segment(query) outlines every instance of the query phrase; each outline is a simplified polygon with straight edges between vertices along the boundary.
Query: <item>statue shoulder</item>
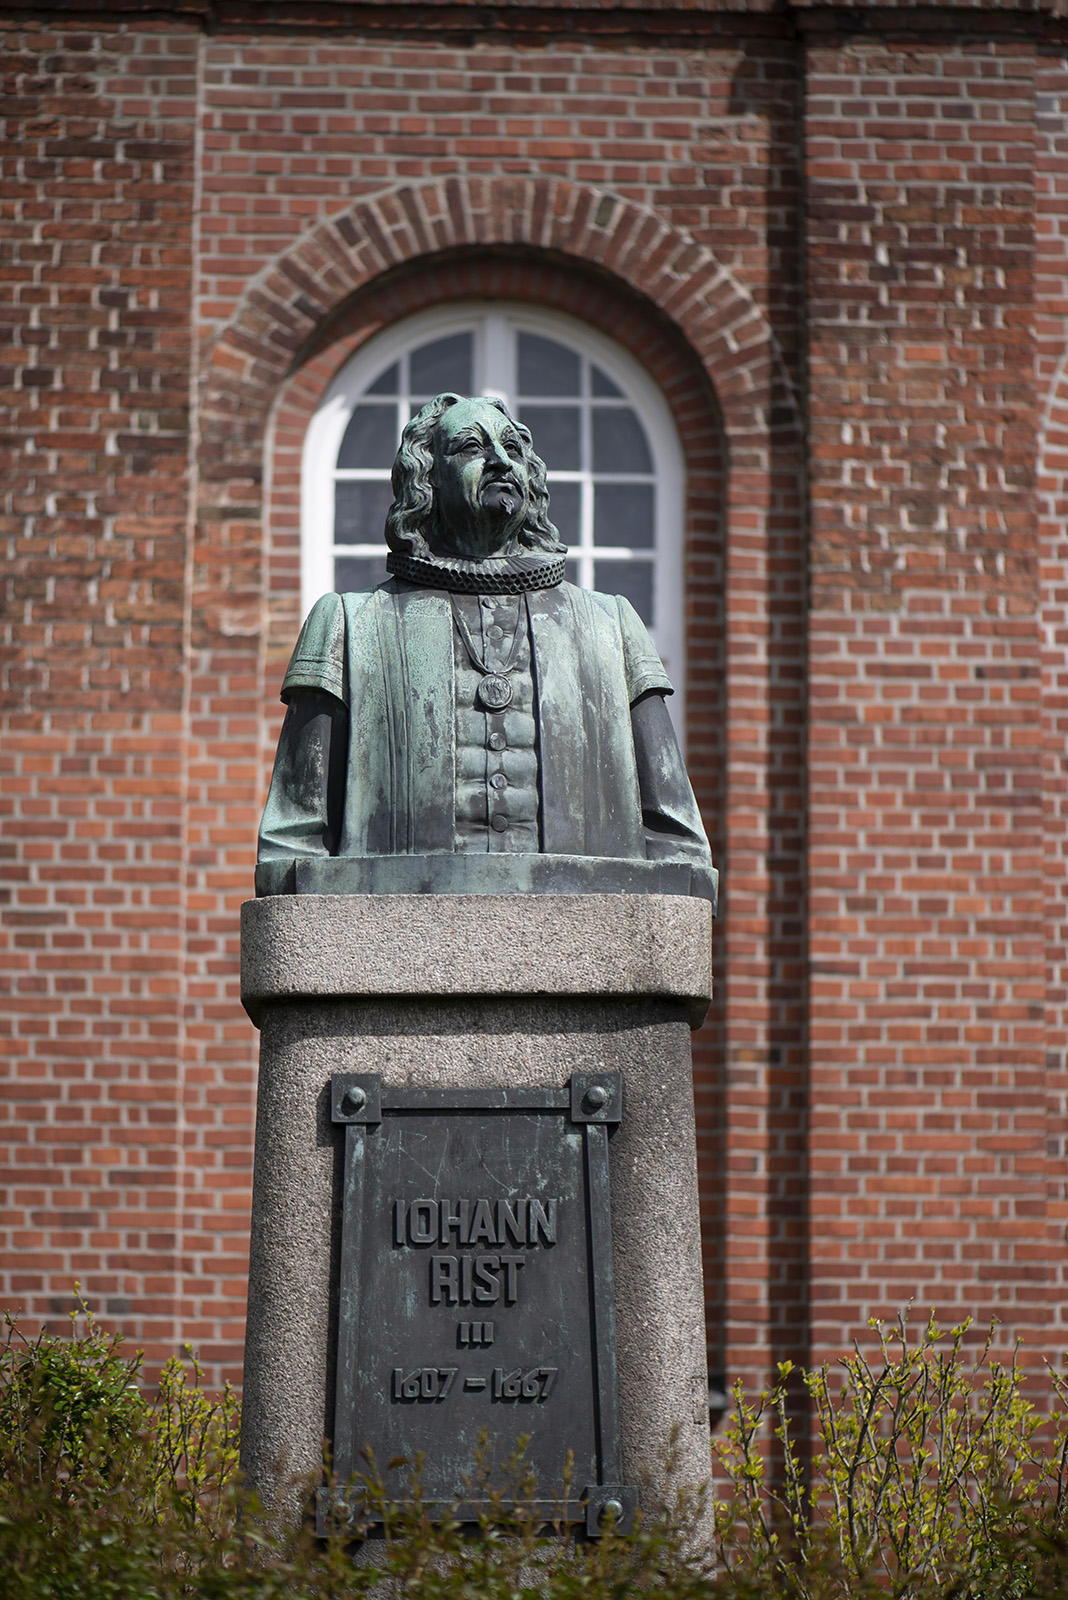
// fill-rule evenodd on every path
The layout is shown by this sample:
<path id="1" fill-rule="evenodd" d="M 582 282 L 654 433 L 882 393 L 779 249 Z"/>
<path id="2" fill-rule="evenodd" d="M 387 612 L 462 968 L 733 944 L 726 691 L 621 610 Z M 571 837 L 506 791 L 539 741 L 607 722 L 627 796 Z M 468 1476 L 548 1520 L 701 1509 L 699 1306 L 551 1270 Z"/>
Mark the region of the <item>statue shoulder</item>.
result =
<path id="1" fill-rule="evenodd" d="M 594 591 L 583 591 L 589 601 L 608 616 L 618 628 L 624 660 L 630 704 L 652 690 L 665 694 L 673 694 L 673 686 L 664 668 L 649 632 L 632 604 L 625 596 Z"/>
<path id="2" fill-rule="evenodd" d="M 320 689 L 348 704 L 347 663 L 347 636 L 379 590 L 345 593 L 327 593 L 315 602 L 304 624 L 291 658 L 281 690 L 281 698 L 285 704 L 301 689 Z"/>

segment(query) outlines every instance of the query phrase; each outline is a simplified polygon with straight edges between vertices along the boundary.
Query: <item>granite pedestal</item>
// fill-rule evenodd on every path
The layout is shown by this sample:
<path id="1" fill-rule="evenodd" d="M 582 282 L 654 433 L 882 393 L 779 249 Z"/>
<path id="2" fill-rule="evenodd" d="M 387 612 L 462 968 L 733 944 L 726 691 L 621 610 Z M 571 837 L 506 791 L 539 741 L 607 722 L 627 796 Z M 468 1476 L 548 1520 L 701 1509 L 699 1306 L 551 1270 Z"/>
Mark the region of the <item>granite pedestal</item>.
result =
<path id="1" fill-rule="evenodd" d="M 282 1516 L 299 1517 L 306 1492 L 295 1485 L 318 1471 L 333 1422 L 342 1132 L 330 1117 L 329 1078 L 336 1072 L 380 1073 L 387 1083 L 408 1087 L 561 1086 L 574 1071 L 620 1071 L 625 1085 L 625 1119 L 610 1140 L 610 1175 L 624 1480 L 641 1486 L 644 1505 L 709 1477 L 710 1453 L 690 1040 L 710 1001 L 711 908 L 705 900 L 661 894 L 293 895 L 248 901 L 242 910 L 242 991 L 246 1008 L 261 1033 L 241 1466 L 248 1482 Z"/>

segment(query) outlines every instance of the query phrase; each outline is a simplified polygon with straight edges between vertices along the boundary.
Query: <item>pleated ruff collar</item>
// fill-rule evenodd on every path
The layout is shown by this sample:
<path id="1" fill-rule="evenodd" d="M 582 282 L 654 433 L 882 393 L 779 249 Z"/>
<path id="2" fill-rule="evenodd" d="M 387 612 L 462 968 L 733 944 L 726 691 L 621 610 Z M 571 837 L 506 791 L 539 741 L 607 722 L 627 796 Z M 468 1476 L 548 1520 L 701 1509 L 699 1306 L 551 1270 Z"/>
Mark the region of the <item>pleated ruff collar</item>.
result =
<path id="1" fill-rule="evenodd" d="M 479 561 L 448 557 L 418 558 L 392 551 L 387 555 L 386 568 L 393 576 L 420 586 L 447 590 L 451 592 L 489 594 L 518 594 L 555 586 L 564 579 L 564 556 L 539 553 L 527 553 L 487 558 Z"/>

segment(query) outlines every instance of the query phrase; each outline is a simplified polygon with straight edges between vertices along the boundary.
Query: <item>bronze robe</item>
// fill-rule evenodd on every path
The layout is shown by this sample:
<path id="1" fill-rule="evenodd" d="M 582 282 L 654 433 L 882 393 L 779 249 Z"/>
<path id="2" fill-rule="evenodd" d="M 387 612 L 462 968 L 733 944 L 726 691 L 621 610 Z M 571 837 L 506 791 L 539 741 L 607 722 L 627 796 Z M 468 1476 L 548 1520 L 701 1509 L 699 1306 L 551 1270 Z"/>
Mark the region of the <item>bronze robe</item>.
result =
<path id="1" fill-rule="evenodd" d="M 453 616 L 449 593 L 392 579 L 369 593 L 324 596 L 312 610 L 299 639 L 281 690 L 292 716 L 302 696 L 331 697 L 333 749 L 327 752 L 321 734 L 304 741 L 298 762 L 283 733 L 260 835 L 260 862 L 328 854 L 343 857 L 431 855 L 455 852 L 455 760 Z M 700 872 L 711 872 L 708 846 L 662 698 L 672 688 L 646 630 L 628 601 L 560 584 L 529 593 L 539 763 L 541 852 L 552 855 L 686 861 Z M 639 760 L 631 709 L 648 696 L 661 710 L 655 750 Z M 342 768 L 337 751 L 347 710 L 347 745 Z"/>

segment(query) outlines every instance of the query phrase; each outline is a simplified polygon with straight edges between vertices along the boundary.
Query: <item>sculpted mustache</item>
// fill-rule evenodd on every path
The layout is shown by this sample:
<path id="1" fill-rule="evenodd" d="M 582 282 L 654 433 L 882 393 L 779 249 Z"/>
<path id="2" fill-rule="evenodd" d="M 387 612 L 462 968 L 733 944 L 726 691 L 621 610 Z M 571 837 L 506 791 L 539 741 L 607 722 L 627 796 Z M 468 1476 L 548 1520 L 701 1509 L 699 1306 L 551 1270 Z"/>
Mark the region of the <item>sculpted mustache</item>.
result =
<path id="1" fill-rule="evenodd" d="M 491 489 L 502 508 L 510 514 L 513 508 L 521 500 L 521 491 L 515 480 L 509 477 L 503 478 L 492 478 L 482 484 L 479 494 L 479 498 L 487 498 Z"/>

